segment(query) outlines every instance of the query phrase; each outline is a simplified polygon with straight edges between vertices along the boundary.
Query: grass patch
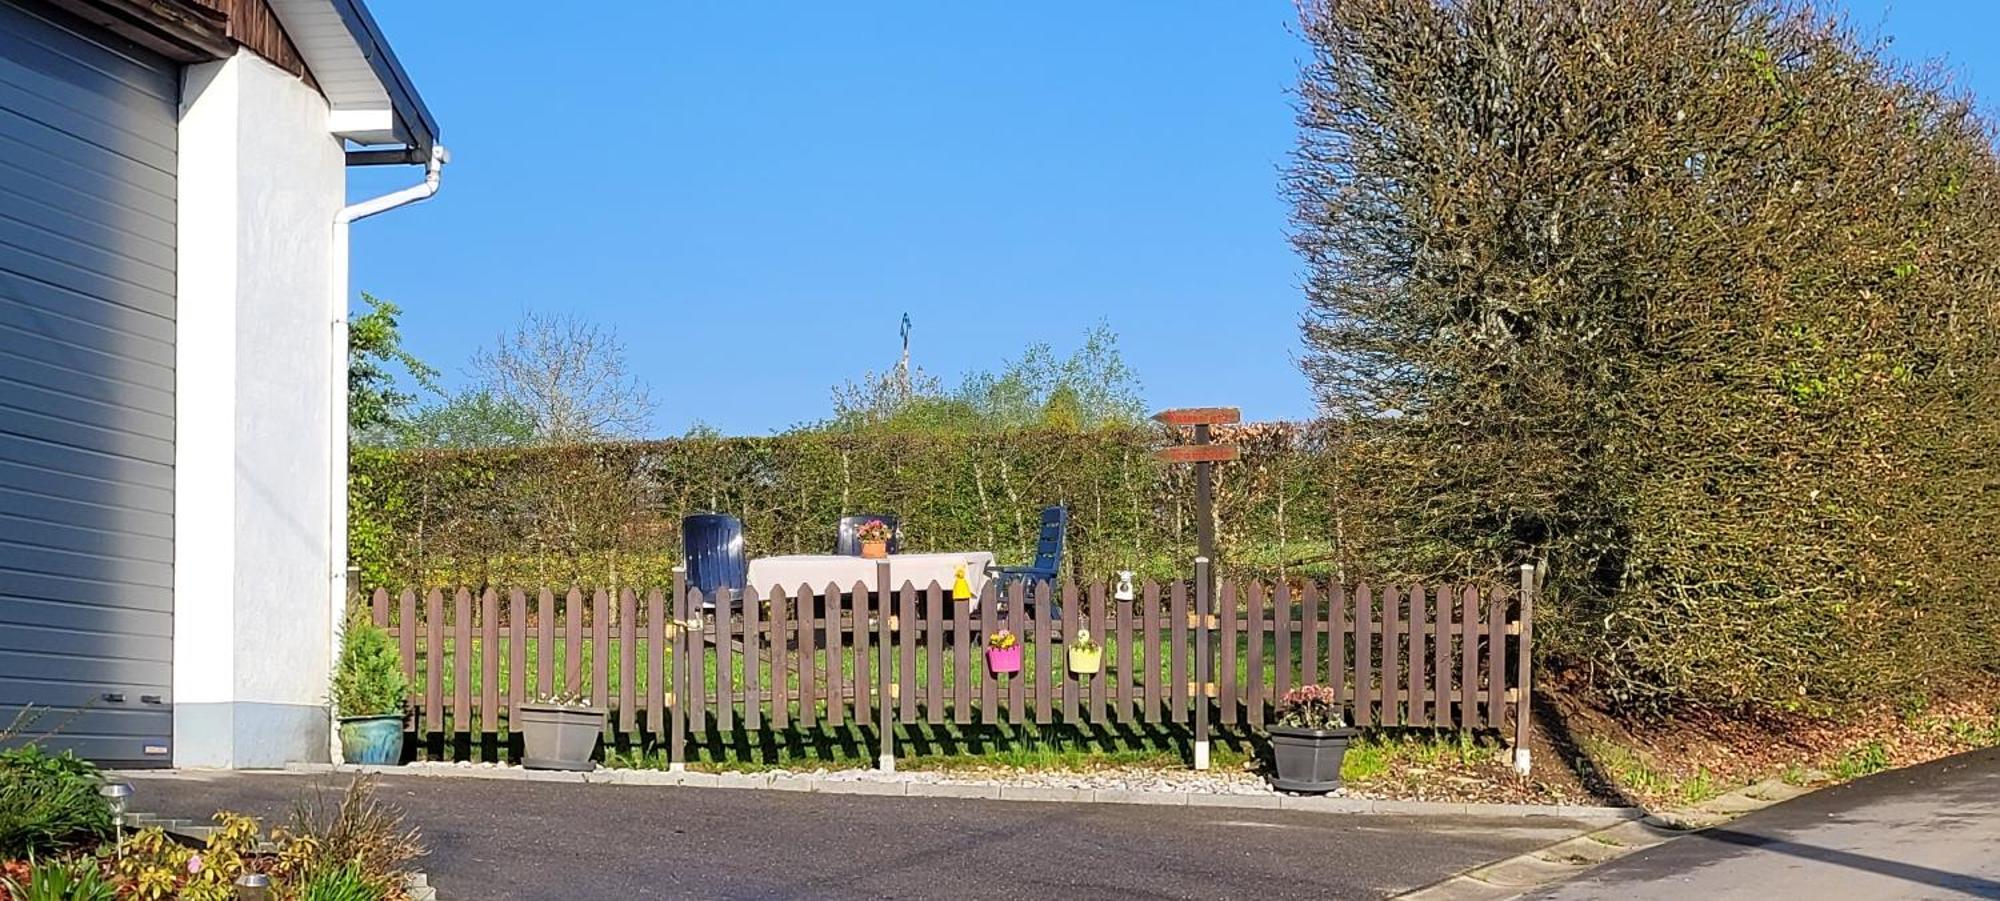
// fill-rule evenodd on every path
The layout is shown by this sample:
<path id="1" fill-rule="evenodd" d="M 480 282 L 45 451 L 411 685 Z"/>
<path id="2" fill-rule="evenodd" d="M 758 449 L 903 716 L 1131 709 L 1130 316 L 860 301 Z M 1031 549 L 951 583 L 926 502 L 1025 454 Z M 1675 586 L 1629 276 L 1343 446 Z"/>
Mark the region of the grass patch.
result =
<path id="1" fill-rule="evenodd" d="M 910 724 L 896 727 L 897 767 L 907 770 L 954 771 L 997 769 L 1084 771 L 1113 768 L 1185 769 L 1192 764 L 1191 733 L 1179 726 L 1109 730 L 1090 726 L 1052 725 L 1033 727 Z M 870 768 L 877 764 L 878 734 L 872 726 L 859 726 L 697 736 L 687 744 L 686 757 L 689 769 L 712 772 Z M 1257 753 L 1254 743 L 1244 736 L 1218 732 L 1212 736 L 1211 766 L 1220 771 L 1240 770 Z M 642 748 L 606 748 L 606 766 L 663 770 L 668 764 L 667 748 L 648 745 Z"/>
<path id="2" fill-rule="evenodd" d="M 1400 771 L 1448 769 L 1467 770 L 1495 763 L 1502 750 L 1496 742 L 1479 738 L 1470 733 L 1403 730 L 1386 731 L 1372 730 L 1363 733 L 1351 743 L 1342 763 L 1342 779 L 1360 785 Z"/>
<path id="3" fill-rule="evenodd" d="M 1880 772 L 1889 768 L 1890 760 L 1886 746 L 1880 741 L 1869 741 L 1845 753 L 1835 761 L 1832 771 L 1837 780 L 1846 781 Z"/>
<path id="4" fill-rule="evenodd" d="M 1678 806 L 1688 806 L 1701 803 L 1727 791 L 1731 786 L 1704 767 L 1697 766 L 1692 774 L 1679 774 L 1658 766 L 1633 750 L 1609 741 L 1587 738 L 1584 744 L 1594 764 L 1626 792 L 1652 802 Z"/>
<path id="5" fill-rule="evenodd" d="M 1983 721 L 1966 718 L 1953 718 L 1943 721 L 1942 726 L 1944 731 L 1951 739 L 1959 744 L 1975 748 L 1979 748 L 2000 745 L 2000 717 Z"/>

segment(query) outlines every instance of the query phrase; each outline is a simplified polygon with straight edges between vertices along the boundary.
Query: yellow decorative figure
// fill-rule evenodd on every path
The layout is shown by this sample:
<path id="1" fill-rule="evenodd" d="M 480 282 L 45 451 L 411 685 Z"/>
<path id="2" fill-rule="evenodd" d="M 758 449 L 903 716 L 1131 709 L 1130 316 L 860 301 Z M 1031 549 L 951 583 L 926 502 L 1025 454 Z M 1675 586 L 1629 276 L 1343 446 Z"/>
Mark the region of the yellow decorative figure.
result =
<path id="1" fill-rule="evenodd" d="M 971 601 L 973 596 L 964 565 L 960 565 L 955 569 L 954 583 L 952 589 L 952 598 L 957 601 Z"/>

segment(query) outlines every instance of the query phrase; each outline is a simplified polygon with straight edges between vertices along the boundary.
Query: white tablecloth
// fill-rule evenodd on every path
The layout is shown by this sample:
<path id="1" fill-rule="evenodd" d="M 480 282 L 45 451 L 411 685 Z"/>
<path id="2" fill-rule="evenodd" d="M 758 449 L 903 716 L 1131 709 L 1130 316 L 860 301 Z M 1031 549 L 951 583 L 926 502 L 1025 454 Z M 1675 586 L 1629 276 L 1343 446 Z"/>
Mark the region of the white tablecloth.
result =
<path id="1" fill-rule="evenodd" d="M 877 560 L 841 555 L 788 555 L 752 559 L 748 568 L 748 585 L 766 597 L 775 589 L 791 595 L 805 585 L 821 593 L 830 582 L 845 591 L 858 582 L 874 588 Z M 891 584 L 898 590 L 907 580 L 921 590 L 934 581 L 948 594 L 952 588 L 957 567 L 963 566 L 975 599 L 988 581 L 986 570 L 996 559 L 991 552 L 969 552 L 898 554 L 889 556 Z"/>

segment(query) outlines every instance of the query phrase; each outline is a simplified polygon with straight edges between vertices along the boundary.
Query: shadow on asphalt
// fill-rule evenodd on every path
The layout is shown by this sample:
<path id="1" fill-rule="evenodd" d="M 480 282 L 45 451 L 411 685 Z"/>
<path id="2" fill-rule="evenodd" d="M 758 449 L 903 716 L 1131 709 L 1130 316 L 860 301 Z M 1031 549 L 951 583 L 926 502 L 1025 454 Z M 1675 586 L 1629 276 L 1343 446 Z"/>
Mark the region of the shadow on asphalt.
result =
<path id="1" fill-rule="evenodd" d="M 2000 898 L 2000 882 L 1973 875 L 1956 873 L 1923 866 L 1723 828 L 1715 828 L 1692 833 L 1690 837 L 1851 868 L 1925 885 L 1973 894 L 1978 897 Z"/>

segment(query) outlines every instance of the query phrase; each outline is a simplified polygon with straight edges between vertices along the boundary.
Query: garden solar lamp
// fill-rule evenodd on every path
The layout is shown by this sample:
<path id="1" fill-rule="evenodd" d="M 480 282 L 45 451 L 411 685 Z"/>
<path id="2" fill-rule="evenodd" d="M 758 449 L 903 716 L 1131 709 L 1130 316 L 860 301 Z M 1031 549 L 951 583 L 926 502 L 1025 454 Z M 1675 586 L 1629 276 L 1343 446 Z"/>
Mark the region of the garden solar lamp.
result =
<path id="1" fill-rule="evenodd" d="M 1121 601 L 1130 601 L 1135 599 L 1135 591 L 1133 583 L 1135 571 L 1121 570 L 1118 574 L 1118 581 L 1114 593 L 1114 599 Z"/>
<path id="2" fill-rule="evenodd" d="M 237 901 L 267 901 L 269 894 L 270 878 L 264 873 L 244 873 L 234 882 Z"/>
<path id="3" fill-rule="evenodd" d="M 954 581 L 952 589 L 952 599 L 956 601 L 970 601 L 973 596 L 964 565 L 958 565 L 955 570 Z"/>
<path id="4" fill-rule="evenodd" d="M 114 827 L 115 852 L 122 857 L 122 843 L 124 819 L 128 805 L 128 800 L 135 791 L 129 783 L 121 782 L 104 783 L 100 788 L 100 794 L 107 799 L 113 815 Z"/>

